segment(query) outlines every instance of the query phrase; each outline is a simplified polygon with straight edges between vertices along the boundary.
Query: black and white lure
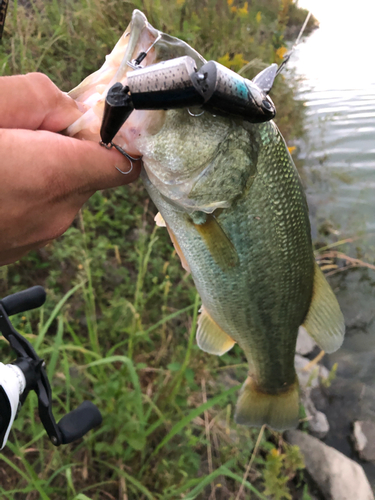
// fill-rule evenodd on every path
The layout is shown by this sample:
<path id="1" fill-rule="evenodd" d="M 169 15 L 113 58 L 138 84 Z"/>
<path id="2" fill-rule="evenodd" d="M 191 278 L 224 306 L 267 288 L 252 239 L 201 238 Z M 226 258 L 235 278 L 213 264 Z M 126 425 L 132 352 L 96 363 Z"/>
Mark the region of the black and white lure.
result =
<path id="1" fill-rule="evenodd" d="M 151 48 L 159 41 L 160 35 L 145 52 L 141 52 L 136 59 L 127 63 L 134 71 L 127 74 L 127 85 L 123 86 L 120 82 L 114 84 L 108 91 L 100 133 L 101 139 L 100 144 L 109 149 L 114 147 L 127 157 L 131 163 L 137 159 L 130 156 L 121 148 L 112 142 L 115 136 L 134 110 L 154 110 L 187 108 L 191 116 L 200 116 L 205 110 L 215 115 L 230 116 L 254 123 L 261 123 L 273 119 L 276 114 L 276 107 L 268 95 L 276 77 L 284 68 L 300 40 L 311 15 L 309 12 L 293 47 L 285 56 L 280 66 L 273 64 L 262 71 L 252 80 L 246 79 L 215 61 L 210 61 L 197 69 L 194 61 L 189 55 L 161 62 L 145 67 L 140 65 Z M 190 112 L 190 107 L 200 107 L 203 112 L 195 115 Z M 128 174 L 132 168 L 127 172 L 119 172 Z"/>
<path id="2" fill-rule="evenodd" d="M 253 81 L 246 79 L 215 61 L 209 61 L 200 68 L 196 68 L 194 60 L 189 55 L 165 61 L 146 67 L 140 67 L 127 75 L 127 85 L 123 87 L 121 83 L 114 84 L 109 90 L 106 99 L 104 114 L 100 133 L 103 145 L 111 144 L 113 139 L 134 109 L 139 110 L 154 110 L 199 107 L 204 111 L 208 111 L 215 115 L 237 117 L 253 123 L 259 123 L 268 121 L 274 118 L 276 111 L 274 104 L 267 94 L 271 89 L 277 70 L 277 65 L 273 64 L 258 74 Z"/>

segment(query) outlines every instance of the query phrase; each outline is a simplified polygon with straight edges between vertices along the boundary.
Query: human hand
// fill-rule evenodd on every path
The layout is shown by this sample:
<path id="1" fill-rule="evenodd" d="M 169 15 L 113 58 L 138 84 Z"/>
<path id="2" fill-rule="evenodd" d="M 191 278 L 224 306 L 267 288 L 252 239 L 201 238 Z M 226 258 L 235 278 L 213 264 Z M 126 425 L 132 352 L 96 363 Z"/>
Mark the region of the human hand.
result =
<path id="1" fill-rule="evenodd" d="M 140 173 L 141 161 L 134 162 L 133 169 L 127 176 L 117 172 L 116 167 L 125 172 L 131 170 L 130 162 L 116 150 L 107 150 L 96 143 L 67 137 L 57 133 L 66 128 L 81 115 L 76 103 L 68 96 L 59 90 L 46 75 L 35 73 L 31 73 L 23 76 L 0 77 L 0 150 L 1 154 L 0 173 L 0 266 L 14 262 L 31 250 L 43 246 L 51 240 L 61 235 L 71 224 L 80 208 L 95 191 L 130 183 L 136 179 Z"/>

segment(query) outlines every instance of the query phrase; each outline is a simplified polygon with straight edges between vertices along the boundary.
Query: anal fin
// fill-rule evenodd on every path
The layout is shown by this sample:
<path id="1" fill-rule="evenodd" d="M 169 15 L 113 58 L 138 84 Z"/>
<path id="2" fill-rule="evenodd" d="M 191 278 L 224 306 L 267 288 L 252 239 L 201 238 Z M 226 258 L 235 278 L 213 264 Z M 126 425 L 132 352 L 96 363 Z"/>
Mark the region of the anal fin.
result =
<path id="1" fill-rule="evenodd" d="M 336 298 L 324 275 L 317 264 L 315 262 L 315 269 L 312 299 L 308 313 L 302 326 L 305 328 L 308 333 L 323 350 L 328 353 L 336 351 L 342 344 L 345 332 L 345 327 L 344 318 Z"/>
<path id="2" fill-rule="evenodd" d="M 243 386 L 240 393 L 236 408 L 235 421 L 239 424 L 259 427 L 266 424 L 276 430 L 281 431 L 296 428 L 299 421 L 299 387 L 297 377 L 295 382 L 288 388 L 284 391 L 273 394 L 264 392 L 259 388 L 251 377 L 248 377 Z"/>
<path id="3" fill-rule="evenodd" d="M 198 320 L 197 341 L 198 346 L 204 351 L 212 354 L 221 356 L 232 348 L 235 342 L 225 331 L 220 328 L 207 312 L 203 306 Z"/>

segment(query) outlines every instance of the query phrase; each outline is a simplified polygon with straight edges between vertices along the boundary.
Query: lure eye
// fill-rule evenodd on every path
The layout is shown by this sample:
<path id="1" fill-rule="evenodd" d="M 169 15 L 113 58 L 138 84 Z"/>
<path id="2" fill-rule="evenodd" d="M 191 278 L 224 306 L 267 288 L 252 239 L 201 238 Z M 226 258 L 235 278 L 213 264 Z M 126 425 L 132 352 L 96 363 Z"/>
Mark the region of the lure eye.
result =
<path id="1" fill-rule="evenodd" d="M 267 98 L 262 101 L 262 107 L 263 113 L 269 118 L 267 119 L 272 119 L 276 114 L 276 110 L 274 105 L 270 99 L 271 98 Z"/>
<path id="2" fill-rule="evenodd" d="M 270 102 L 267 100 L 263 100 L 262 103 L 263 107 L 271 111 L 272 110 L 272 106 Z"/>

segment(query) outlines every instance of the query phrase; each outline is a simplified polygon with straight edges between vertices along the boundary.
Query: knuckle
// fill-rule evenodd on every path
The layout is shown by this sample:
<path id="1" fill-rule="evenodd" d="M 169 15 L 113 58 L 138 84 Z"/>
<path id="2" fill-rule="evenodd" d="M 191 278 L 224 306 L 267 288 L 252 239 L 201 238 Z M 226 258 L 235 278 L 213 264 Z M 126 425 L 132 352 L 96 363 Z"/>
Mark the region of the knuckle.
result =
<path id="1" fill-rule="evenodd" d="M 34 72 L 32 73 L 28 73 L 26 76 L 31 83 L 35 85 L 48 85 L 52 84 L 52 82 L 49 78 L 48 76 L 43 73 L 39 72 Z"/>
<path id="2" fill-rule="evenodd" d="M 36 72 L 34 73 L 29 73 L 25 76 L 28 80 L 29 85 L 34 96 L 38 103 L 47 109 L 55 106 L 60 99 L 61 93 L 56 85 L 52 81 L 48 76 L 43 73 Z"/>

